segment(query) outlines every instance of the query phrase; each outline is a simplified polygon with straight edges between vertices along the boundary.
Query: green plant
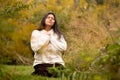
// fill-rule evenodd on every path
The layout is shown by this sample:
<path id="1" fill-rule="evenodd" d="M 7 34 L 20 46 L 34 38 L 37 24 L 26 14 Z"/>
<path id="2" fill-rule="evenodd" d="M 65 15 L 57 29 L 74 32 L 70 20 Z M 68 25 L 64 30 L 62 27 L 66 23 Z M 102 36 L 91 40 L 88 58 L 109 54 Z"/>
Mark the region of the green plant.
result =
<path id="1" fill-rule="evenodd" d="M 92 66 L 93 68 L 98 70 L 104 72 L 110 73 L 112 78 L 116 80 L 120 79 L 120 77 L 117 75 L 119 75 L 120 63 L 120 45 L 117 41 L 116 43 L 110 44 L 105 47 L 106 48 L 102 48 L 100 49 L 101 53 L 100 51 L 101 55 L 97 56 L 99 57 L 97 58 L 93 61 Z"/>

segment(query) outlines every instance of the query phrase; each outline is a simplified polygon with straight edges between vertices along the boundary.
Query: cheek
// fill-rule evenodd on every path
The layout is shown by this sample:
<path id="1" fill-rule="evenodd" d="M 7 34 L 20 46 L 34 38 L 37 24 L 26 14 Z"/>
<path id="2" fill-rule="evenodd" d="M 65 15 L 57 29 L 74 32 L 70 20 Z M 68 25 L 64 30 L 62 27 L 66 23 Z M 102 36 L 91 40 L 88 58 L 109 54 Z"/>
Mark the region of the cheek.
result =
<path id="1" fill-rule="evenodd" d="M 48 22 L 48 18 L 47 20 L 46 18 L 45 23 Z"/>
<path id="2" fill-rule="evenodd" d="M 56 21 L 53 21 L 53 25 L 55 22 Z"/>
<path id="3" fill-rule="evenodd" d="M 49 24 L 47 23 L 49 22 L 46 18 L 45 23 L 45 24 Z"/>
<path id="4" fill-rule="evenodd" d="M 45 25 L 47 22 L 47 20 L 45 20 Z"/>

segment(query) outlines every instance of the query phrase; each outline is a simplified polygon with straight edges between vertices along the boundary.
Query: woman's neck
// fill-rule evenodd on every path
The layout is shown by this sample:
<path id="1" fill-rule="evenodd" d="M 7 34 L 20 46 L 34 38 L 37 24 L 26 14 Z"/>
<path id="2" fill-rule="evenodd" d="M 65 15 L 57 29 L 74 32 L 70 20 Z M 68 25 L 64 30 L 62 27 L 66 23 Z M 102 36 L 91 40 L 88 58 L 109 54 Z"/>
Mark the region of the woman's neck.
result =
<path id="1" fill-rule="evenodd" d="M 45 28 L 46 31 L 50 31 L 51 29 L 51 27 L 47 26 Z"/>

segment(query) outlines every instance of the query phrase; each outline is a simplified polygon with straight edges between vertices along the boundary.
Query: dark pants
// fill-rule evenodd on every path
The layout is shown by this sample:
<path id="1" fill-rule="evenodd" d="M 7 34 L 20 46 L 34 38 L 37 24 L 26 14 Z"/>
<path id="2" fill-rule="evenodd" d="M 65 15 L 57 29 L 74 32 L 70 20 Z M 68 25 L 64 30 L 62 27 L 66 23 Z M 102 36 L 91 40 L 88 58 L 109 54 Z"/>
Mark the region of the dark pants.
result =
<path id="1" fill-rule="evenodd" d="M 58 63 L 53 64 L 49 64 L 43 63 L 45 64 L 39 64 L 35 66 L 34 67 L 35 71 L 31 74 L 34 75 L 38 75 L 50 77 L 57 77 L 58 76 L 58 72 L 61 72 L 59 71 L 64 69 L 63 65 L 62 65 Z M 56 72 L 56 70 L 57 70 L 57 71 Z"/>

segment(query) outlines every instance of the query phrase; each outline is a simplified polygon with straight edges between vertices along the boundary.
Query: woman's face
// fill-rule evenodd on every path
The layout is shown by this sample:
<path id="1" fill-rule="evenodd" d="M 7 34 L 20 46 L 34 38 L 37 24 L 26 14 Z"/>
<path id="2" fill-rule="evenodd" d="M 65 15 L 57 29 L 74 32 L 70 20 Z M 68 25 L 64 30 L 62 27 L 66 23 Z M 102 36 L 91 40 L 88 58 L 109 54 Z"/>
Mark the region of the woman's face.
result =
<path id="1" fill-rule="evenodd" d="M 52 27 L 54 25 L 55 21 L 55 19 L 53 15 L 51 14 L 50 14 L 46 17 L 45 24 L 47 26 Z"/>

